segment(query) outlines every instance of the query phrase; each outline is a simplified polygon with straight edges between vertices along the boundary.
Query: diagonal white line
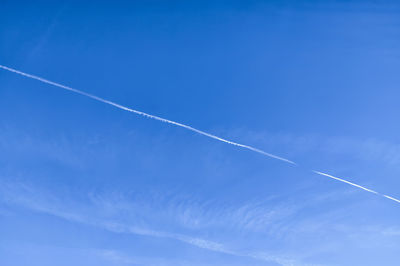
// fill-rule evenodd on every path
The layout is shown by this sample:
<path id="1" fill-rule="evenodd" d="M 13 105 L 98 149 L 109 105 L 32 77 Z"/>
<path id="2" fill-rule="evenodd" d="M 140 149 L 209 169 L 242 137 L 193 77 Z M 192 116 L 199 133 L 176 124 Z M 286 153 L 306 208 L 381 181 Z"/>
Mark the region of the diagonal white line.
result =
<path id="1" fill-rule="evenodd" d="M 311 170 L 315 173 L 321 175 L 337 180 L 348 184 L 359 188 L 364 190 L 375 194 L 379 194 L 379 193 L 372 190 L 356 184 L 345 180 L 328 174 L 322 172 Z"/>
<path id="2" fill-rule="evenodd" d="M 263 155 L 292 164 L 296 165 L 297 164 L 288 159 L 275 155 L 266 152 L 248 145 L 240 144 L 214 135 L 195 128 L 194 127 L 177 122 L 160 117 L 143 112 L 129 108 L 113 102 L 77 89 L 54 82 L 34 75 L 29 74 L 1 65 L 0 64 L 0 68 L 10 71 L 23 76 L 43 82 L 66 90 L 88 97 L 93 99 L 113 106 L 123 110 L 127 111 L 153 119 L 174 125 L 197 133 L 217 140 L 223 142 L 246 149 L 256 152 Z"/>
<path id="3" fill-rule="evenodd" d="M 135 110 L 110 101 L 83 91 L 48 80 L 41 77 L 26 73 L 0 64 L 0 68 L 26 77 L 40 81 L 44 83 L 58 87 L 93 99 L 113 106 L 120 109 L 140 115 L 149 118 L 174 125 L 197 133 L 216 140 L 252 151 L 293 165 L 297 165 L 297 163 L 285 158 L 272 154 L 266 152 L 257 148 L 247 145 L 242 144 L 228 140 L 195 128 L 191 126 L 146 113 L 141 111 Z M 312 170 L 313 173 L 331 178 L 341 182 L 343 182 L 368 192 L 382 196 L 386 198 L 400 203 L 400 200 L 377 192 L 346 180 L 318 171 Z"/>

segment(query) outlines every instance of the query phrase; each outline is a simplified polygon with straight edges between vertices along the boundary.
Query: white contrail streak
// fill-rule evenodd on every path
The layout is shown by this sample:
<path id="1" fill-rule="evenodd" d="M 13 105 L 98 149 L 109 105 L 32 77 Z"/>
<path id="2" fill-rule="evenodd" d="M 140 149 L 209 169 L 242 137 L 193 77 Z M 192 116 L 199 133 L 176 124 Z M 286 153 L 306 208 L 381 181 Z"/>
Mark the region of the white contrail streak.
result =
<path id="1" fill-rule="evenodd" d="M 197 133 L 217 140 L 223 142 L 246 149 L 250 150 L 269 157 L 286 162 L 292 164 L 297 165 L 293 161 L 274 155 L 253 147 L 246 145 L 227 140 L 209 133 L 200 130 L 187 125 L 170 120 L 153 115 L 149 114 L 126 107 L 105 99 L 99 97 L 67 86 L 33 75 L 29 74 L 1 65 L 0 64 L 0 68 L 13 72 L 20 75 L 40 81 L 63 89 L 85 96 L 93 99 L 113 106 L 123 110 L 127 111 L 153 119 L 174 125 Z"/>
<path id="2" fill-rule="evenodd" d="M 126 107 L 113 102 L 77 89 L 54 82 L 46 79 L 11 68 L 0 64 L 0 68 L 23 76 L 43 82 L 75 93 L 82 95 L 107 104 L 111 105 L 120 109 L 140 115 L 149 118 L 174 125 L 197 133 L 222 142 L 249 150 L 275 159 L 280 160 L 293 165 L 297 165 L 298 164 L 288 159 L 277 156 L 251 146 L 238 143 L 225 139 L 184 124 L 170 120 L 143 112 Z M 334 176 L 321 172 L 312 170 L 313 173 L 331 178 L 341 182 L 343 182 L 366 191 L 372 193 L 382 196 L 386 198 L 400 203 L 400 200 L 377 192 L 372 190 L 356 184 Z"/>
<path id="3" fill-rule="evenodd" d="M 400 203 L 400 200 L 386 195 L 382 195 L 385 197 L 389 199 L 397 202 Z"/>
<path id="4" fill-rule="evenodd" d="M 317 174 L 328 177 L 348 184 L 359 188 L 371 193 L 373 193 L 382 196 L 386 198 L 394 201 L 398 203 L 400 203 L 400 200 L 390 196 L 386 195 L 380 193 L 362 186 L 337 177 L 321 172 L 313 170 L 311 171 Z"/>
<path id="5" fill-rule="evenodd" d="M 380 194 L 372 190 L 359 185 L 353 183 L 337 177 L 324 173 L 317 171 L 312 170 L 312 172 L 313 172 L 320 175 L 324 176 L 340 181 L 351 185 L 359 188 L 364 190 L 375 194 Z"/>

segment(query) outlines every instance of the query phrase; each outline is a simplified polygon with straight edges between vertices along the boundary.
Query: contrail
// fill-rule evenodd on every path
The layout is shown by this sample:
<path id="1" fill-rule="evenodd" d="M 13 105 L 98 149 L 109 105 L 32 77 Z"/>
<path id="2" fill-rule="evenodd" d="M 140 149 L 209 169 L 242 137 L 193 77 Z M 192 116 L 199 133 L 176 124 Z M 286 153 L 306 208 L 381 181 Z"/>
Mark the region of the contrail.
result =
<path id="1" fill-rule="evenodd" d="M 353 183 L 337 177 L 321 172 L 312 170 L 312 172 L 316 173 L 317 174 L 331 178 L 348 184 L 359 188 L 364 190 L 375 194 L 379 194 L 379 193 L 372 190 L 359 185 Z"/>
<path id="2" fill-rule="evenodd" d="M 246 149 L 250 150 L 269 157 L 286 162 L 291 164 L 296 165 L 293 161 L 274 155 L 253 147 L 246 145 L 227 140 L 223 138 L 214 135 L 200 130 L 190 126 L 160 117 L 136 110 L 123 106 L 113 102 L 91 94 L 48 80 L 37 76 L 26 73 L 1 65 L 0 64 L 0 68 L 13 72 L 20 75 L 40 81 L 63 89 L 85 96 L 104 103 L 111 105 L 120 109 L 134 113 L 142 116 L 160 121 L 184 128 L 197 133 L 217 140 L 223 142 Z"/>
<path id="3" fill-rule="evenodd" d="M 400 204 L 400 200 L 390 196 L 383 194 L 380 193 L 362 186 L 351 182 L 337 177 L 333 176 L 329 174 L 325 173 L 319 171 L 311 170 L 313 173 L 324 176 L 343 182 L 361 189 L 366 191 L 386 198 L 396 202 Z"/>
<path id="4" fill-rule="evenodd" d="M 264 151 L 251 146 L 242 144 L 225 139 L 187 125 L 177 122 L 143 112 L 126 107 L 108 100 L 102 98 L 74 88 L 67 86 L 30 74 L 20 71 L 0 64 L 0 68 L 29 78 L 33 79 L 70 91 L 93 99 L 113 106 L 126 111 L 130 112 L 149 118 L 174 125 L 197 133 L 216 140 L 232 145 L 239 147 L 273 158 L 293 165 L 297 165 L 298 164 L 288 159 L 271 154 Z M 356 184 L 334 176 L 321 172 L 312 170 L 313 173 L 331 178 L 341 182 L 343 182 L 361 189 L 371 193 L 376 194 L 397 202 L 400 203 L 400 200 L 377 192 L 375 191 Z"/>
<path id="5" fill-rule="evenodd" d="M 400 200 L 397 199 L 386 195 L 382 195 L 385 197 L 392 200 L 397 202 L 400 203 Z"/>

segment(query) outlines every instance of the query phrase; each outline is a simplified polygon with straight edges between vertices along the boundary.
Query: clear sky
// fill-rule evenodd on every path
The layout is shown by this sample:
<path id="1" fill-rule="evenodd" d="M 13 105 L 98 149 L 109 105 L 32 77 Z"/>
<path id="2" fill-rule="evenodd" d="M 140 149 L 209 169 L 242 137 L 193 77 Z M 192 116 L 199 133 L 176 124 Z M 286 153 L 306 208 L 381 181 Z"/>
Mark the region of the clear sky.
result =
<path id="1" fill-rule="evenodd" d="M 400 88 L 400 3 L 385 1 L 94 1 L 0 1 L 0 64 L 76 88 L 131 108 L 190 125 L 224 138 L 252 146 L 297 162 L 296 166 L 202 136 L 178 127 L 139 116 L 64 90 L 0 69 L 0 265 L 16 266 L 213 265 L 350 265 L 398 265 L 400 249 L 400 204 L 327 177 L 317 175 L 309 170 L 322 171 L 400 199 Z"/>

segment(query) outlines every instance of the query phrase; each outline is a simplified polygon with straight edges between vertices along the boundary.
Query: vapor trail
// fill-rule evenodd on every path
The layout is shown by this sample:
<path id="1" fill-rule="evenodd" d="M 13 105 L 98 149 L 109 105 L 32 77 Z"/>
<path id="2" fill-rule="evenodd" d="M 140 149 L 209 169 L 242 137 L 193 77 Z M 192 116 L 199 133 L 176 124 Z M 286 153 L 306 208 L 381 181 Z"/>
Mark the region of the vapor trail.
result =
<path id="1" fill-rule="evenodd" d="M 361 189 L 371 193 L 376 194 L 391 200 L 396 202 L 400 204 L 400 200 L 390 196 L 383 194 L 380 193 L 362 186 L 337 177 L 321 172 L 313 170 L 311 171 L 317 174 L 324 176 L 343 182 Z"/>
<path id="2" fill-rule="evenodd" d="M 217 140 L 223 142 L 246 149 L 250 150 L 269 157 L 286 162 L 292 164 L 297 165 L 293 161 L 274 155 L 253 147 L 231 141 L 225 139 L 184 124 L 153 115 L 126 107 L 113 102 L 91 94 L 87 93 L 83 91 L 72 88 L 49 80 L 14 69 L 1 65 L 0 64 L 0 68 L 7 70 L 20 75 L 40 81 L 63 89 L 85 96 L 93 99 L 113 106 L 123 110 L 127 111 L 153 119 L 174 125 L 197 133 Z"/>
<path id="3" fill-rule="evenodd" d="M 222 142 L 249 150 L 275 159 L 280 160 L 293 165 L 297 165 L 298 164 L 288 159 L 277 156 L 251 146 L 238 143 L 225 139 L 184 124 L 170 120 L 143 112 L 126 107 L 113 102 L 102 98 L 77 89 L 54 82 L 46 79 L 11 68 L 0 64 L 0 68 L 23 76 L 43 82 L 75 93 L 82 95 L 107 104 L 111 105 L 120 109 L 140 115 L 149 118 L 174 125 L 197 133 Z M 400 200 L 377 192 L 372 190 L 356 184 L 334 176 L 321 172 L 312 170 L 313 173 L 331 178 L 341 182 L 343 182 L 361 189 L 371 193 L 377 194 L 386 198 L 400 203 Z"/>
<path id="4" fill-rule="evenodd" d="M 400 200 L 386 195 L 381 195 L 389 199 L 397 202 L 400 203 Z"/>
<path id="5" fill-rule="evenodd" d="M 359 185 L 353 183 L 337 177 L 321 172 L 312 170 L 312 172 L 316 173 L 317 174 L 331 178 L 348 184 L 359 188 L 364 190 L 375 194 L 379 194 L 379 193 L 372 190 Z"/>

